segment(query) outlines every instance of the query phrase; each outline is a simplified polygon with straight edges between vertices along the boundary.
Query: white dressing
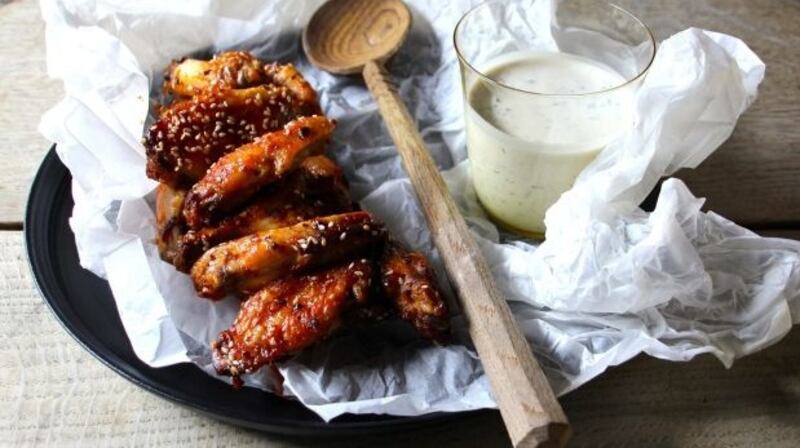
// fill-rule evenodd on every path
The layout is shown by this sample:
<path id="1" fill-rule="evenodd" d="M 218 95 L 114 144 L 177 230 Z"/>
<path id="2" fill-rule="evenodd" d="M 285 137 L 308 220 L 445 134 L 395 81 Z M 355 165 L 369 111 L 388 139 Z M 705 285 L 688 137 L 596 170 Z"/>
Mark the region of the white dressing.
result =
<path id="1" fill-rule="evenodd" d="M 624 129 L 633 124 L 633 88 L 614 88 L 624 84 L 626 80 L 612 69 L 592 60 L 571 54 L 550 52 L 512 52 L 492 60 L 479 70 L 506 87 L 481 79 L 469 87 L 466 121 L 467 141 L 473 179 L 477 194 L 486 211 L 496 220 L 510 228 L 532 234 L 544 233 L 544 214 L 563 192 L 569 189 L 577 176 L 594 158 L 603 147 Z"/>

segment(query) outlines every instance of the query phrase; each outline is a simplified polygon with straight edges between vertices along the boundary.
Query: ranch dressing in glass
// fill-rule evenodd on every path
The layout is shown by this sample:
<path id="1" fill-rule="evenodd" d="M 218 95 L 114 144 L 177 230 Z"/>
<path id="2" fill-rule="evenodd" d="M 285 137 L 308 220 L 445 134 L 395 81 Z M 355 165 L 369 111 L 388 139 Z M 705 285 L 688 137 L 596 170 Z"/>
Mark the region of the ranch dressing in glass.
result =
<path id="1" fill-rule="evenodd" d="M 551 52 L 512 52 L 495 58 L 480 68 L 482 73 L 504 87 L 480 78 L 468 87 L 466 122 L 467 142 L 473 181 L 479 199 L 491 218 L 509 229 L 541 237 L 545 230 L 543 221 L 546 210 L 573 184 L 576 177 L 595 157 L 603 147 L 633 123 L 633 87 L 614 88 L 625 84 L 626 79 L 610 68 L 592 60 L 571 54 Z"/>

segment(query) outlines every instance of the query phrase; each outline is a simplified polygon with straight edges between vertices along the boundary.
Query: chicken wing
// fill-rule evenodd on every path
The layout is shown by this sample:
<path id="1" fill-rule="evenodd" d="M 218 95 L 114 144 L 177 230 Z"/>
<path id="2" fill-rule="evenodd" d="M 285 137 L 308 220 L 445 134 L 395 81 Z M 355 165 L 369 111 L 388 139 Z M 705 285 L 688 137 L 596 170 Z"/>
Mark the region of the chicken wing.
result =
<path id="1" fill-rule="evenodd" d="M 449 331 L 449 325 L 447 305 L 439 292 L 431 269 L 425 256 L 417 252 L 410 252 L 392 242 L 387 242 L 381 257 L 380 264 L 381 285 L 386 298 L 393 303 L 395 310 L 401 318 L 410 322 L 422 336 L 440 342 L 445 340 Z"/>
<path id="2" fill-rule="evenodd" d="M 336 266 L 321 269 L 305 275 L 284 277 L 271 283 L 256 293 L 243 304 L 232 327 L 222 332 L 216 342 L 212 344 L 214 364 L 218 373 L 234 376 L 234 384 L 238 383 L 239 375 L 250 373 L 269 363 L 285 358 L 326 338 L 339 326 L 346 310 L 367 300 L 372 270 L 371 264 L 366 258 L 355 261 L 345 261 Z"/>
<path id="3" fill-rule="evenodd" d="M 205 225 L 214 224 L 231 211 L 236 209 L 264 187 L 279 180 L 298 167 L 303 160 L 310 156 L 322 153 L 334 127 L 334 122 L 322 116 L 299 117 L 286 125 L 283 130 L 270 133 L 221 157 L 208 171 L 203 178 L 192 187 L 187 196 L 184 207 L 184 218 L 191 229 L 198 229 Z"/>
<path id="4" fill-rule="evenodd" d="M 271 281 L 288 274 L 306 270 L 336 261 L 349 256 L 354 256 L 369 249 L 385 237 L 385 228 L 367 212 L 352 212 L 304 221 L 293 226 L 258 232 L 217 246 L 204 253 L 191 269 L 191 277 L 200 296 L 218 300 L 230 291 L 245 294 L 252 293 Z"/>
<path id="5" fill-rule="evenodd" d="M 169 263 L 173 263 L 180 249 L 181 241 L 186 231 L 186 227 L 183 217 L 182 212 L 186 191 L 173 188 L 165 184 L 159 184 L 156 190 L 156 242 L 161 258 Z"/>
<path id="6" fill-rule="evenodd" d="M 189 230 L 183 237 L 178 246 L 174 264 L 181 271 L 188 272 L 193 264 L 204 252 L 218 244 L 256 232 L 290 226 L 315 217 L 351 211 L 353 207 L 345 178 L 340 167 L 325 156 L 314 156 L 303 161 L 298 169 L 290 174 L 285 180 L 258 194 L 251 204 L 235 215 L 224 218 L 218 225 L 205 227 L 197 230 Z"/>
<path id="7" fill-rule="evenodd" d="M 147 176 L 175 187 L 188 186 L 200 179 L 218 158 L 265 133 L 279 129 L 296 117 L 322 113 L 317 102 L 308 103 L 294 96 L 288 88 L 282 86 L 263 85 L 244 89 L 234 89 L 205 91 L 188 99 L 177 101 L 166 107 L 153 125 L 149 128 L 143 141 L 147 155 Z"/>
<path id="8" fill-rule="evenodd" d="M 175 95 L 188 97 L 213 88 L 222 89 L 251 87 L 267 83 L 269 79 L 265 72 L 263 63 L 248 52 L 234 51 L 229 51 L 215 55 L 211 60 L 185 59 L 173 62 L 168 69 L 164 86 L 166 91 Z"/>

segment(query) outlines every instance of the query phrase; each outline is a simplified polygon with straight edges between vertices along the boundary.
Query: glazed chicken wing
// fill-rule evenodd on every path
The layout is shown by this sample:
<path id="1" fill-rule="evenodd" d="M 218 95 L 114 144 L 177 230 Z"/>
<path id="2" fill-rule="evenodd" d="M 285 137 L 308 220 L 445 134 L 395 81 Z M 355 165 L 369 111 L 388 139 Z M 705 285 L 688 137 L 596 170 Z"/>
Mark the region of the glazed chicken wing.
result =
<path id="1" fill-rule="evenodd" d="M 449 328 L 448 312 L 447 305 L 439 292 L 431 269 L 425 256 L 417 252 L 411 252 L 404 249 L 395 243 L 387 242 L 380 260 L 380 271 L 381 283 L 385 296 L 393 305 L 396 311 L 401 318 L 410 322 L 422 336 L 437 341 L 442 341 L 446 339 Z"/>
<path id="2" fill-rule="evenodd" d="M 184 217 L 190 228 L 196 229 L 217 222 L 224 216 L 241 205 L 264 187 L 279 180 L 298 167 L 305 158 L 322 153 L 334 127 L 334 123 L 323 116 L 299 117 L 286 125 L 283 130 L 269 133 L 248 144 L 241 147 L 219 159 L 208 171 L 203 178 L 194 185 L 187 196 L 184 207 Z"/>
<path id="3" fill-rule="evenodd" d="M 173 62 L 168 69 L 164 86 L 166 91 L 175 95 L 188 97 L 213 88 L 222 89 L 251 87 L 268 83 L 268 77 L 264 69 L 264 64 L 248 52 L 234 51 L 227 51 L 214 56 L 211 60 L 185 59 Z"/>
<path id="4" fill-rule="evenodd" d="M 212 347 L 215 368 L 219 374 L 235 376 L 234 384 L 238 384 L 238 376 L 255 371 L 264 365 L 284 358 L 325 339 L 339 326 L 347 309 L 366 301 L 370 285 L 372 266 L 368 260 L 363 259 L 356 261 L 345 261 L 336 266 L 321 269 L 305 275 L 284 277 L 271 283 L 256 293 L 243 304 L 232 327 L 222 333 Z"/>
<path id="5" fill-rule="evenodd" d="M 165 184 L 159 184 L 156 190 L 156 243 L 162 259 L 168 262 L 173 263 L 179 250 L 183 236 L 186 231 L 186 227 L 183 217 L 182 212 L 186 191 L 173 188 Z"/>
<path id="6" fill-rule="evenodd" d="M 303 161 L 298 169 L 273 187 L 259 193 L 249 205 L 237 214 L 224 218 L 219 224 L 188 231 L 180 241 L 174 261 L 175 267 L 184 272 L 189 272 L 192 265 L 205 251 L 221 243 L 256 232 L 290 226 L 317 216 L 322 216 L 351 211 L 353 206 L 342 169 L 325 156 L 314 156 Z"/>
<path id="7" fill-rule="evenodd" d="M 226 293 L 235 292 L 246 295 L 255 291 L 272 281 L 285 275 L 313 268 L 364 252 L 385 237 L 385 228 L 366 212 L 352 212 L 304 221 L 293 226 L 259 232 L 221 244 L 205 252 L 191 269 L 191 275 L 196 289 L 200 296 L 215 299 L 222 298 Z"/>
<path id="8" fill-rule="evenodd" d="M 149 128 L 144 139 L 147 156 L 147 176 L 175 187 L 190 185 L 202 177 L 213 163 L 221 156 L 267 132 L 277 130 L 296 117 L 321 113 L 317 102 L 308 103 L 294 96 L 285 86 L 262 85 L 245 89 L 234 89 L 205 91 L 188 99 L 177 101 L 166 107 L 153 125 Z"/>

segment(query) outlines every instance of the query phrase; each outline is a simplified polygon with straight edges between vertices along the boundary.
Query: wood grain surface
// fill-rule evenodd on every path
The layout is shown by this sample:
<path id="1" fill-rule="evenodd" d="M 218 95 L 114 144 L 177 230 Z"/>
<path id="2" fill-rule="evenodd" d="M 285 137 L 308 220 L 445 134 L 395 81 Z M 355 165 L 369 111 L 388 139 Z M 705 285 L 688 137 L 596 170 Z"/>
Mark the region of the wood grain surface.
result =
<path id="1" fill-rule="evenodd" d="M 498 413 L 479 414 L 415 432 L 333 441 L 311 441 L 260 434 L 220 423 L 151 395 L 113 373 L 80 348 L 55 321 L 30 282 L 20 231 L 0 231 L 0 366 L 0 446 L 213 446 L 342 447 L 346 446 L 483 447 L 509 446 Z M 560 400 L 575 430 L 571 446 L 648 447 L 795 447 L 800 439 L 800 331 L 795 330 L 777 345 L 739 361 L 729 371 L 707 356 L 688 363 L 670 363 L 642 356 L 610 371 Z M 793 0 L 619 0 L 651 25 L 660 39 L 691 24 L 742 36 L 768 64 L 767 77 L 758 100 L 742 119 L 732 139 L 698 169 L 681 173 L 696 194 L 709 197 L 708 207 L 732 219 L 753 226 L 760 234 L 800 239 L 800 81 L 800 2 Z M 20 227 L 30 179 L 48 145 L 35 131 L 41 112 L 61 98 L 60 84 L 47 80 L 44 73 L 42 23 L 34 0 L 0 1 L 0 82 L 0 130 L 5 138 L 0 148 L 0 227 Z"/>
<path id="2" fill-rule="evenodd" d="M 800 135 L 800 83 L 798 79 L 800 68 L 800 2 L 795 0 L 622 0 L 617 2 L 635 12 L 652 28 L 659 40 L 689 26 L 698 26 L 735 35 L 746 41 L 767 64 L 767 75 L 755 104 L 741 119 L 732 138 L 697 169 L 680 173 L 696 195 L 709 198 L 706 207 L 751 228 L 800 228 Z M 0 168 L 4 175 L 0 188 L 0 227 L 20 223 L 30 180 L 41 157 L 49 146 L 35 131 L 40 114 L 61 97 L 61 84 L 47 79 L 44 70 L 43 29 L 35 1 L 19 0 L 0 6 L 0 58 L 5 65 L 0 73 L 0 127 L 6 139 L 1 149 Z"/>
<path id="3" fill-rule="evenodd" d="M 50 80 L 45 72 L 44 27 L 35 1 L 18 1 L 0 5 L 0 60 L 2 64 L 0 71 L 0 133 L 2 140 L 0 151 L 0 172 L 3 178 L 0 187 L 0 227 L 14 226 L 21 222 L 30 182 L 40 161 L 50 145 L 36 130 L 40 116 L 63 95 L 60 83 Z"/>
<path id="4" fill-rule="evenodd" d="M 0 336 L 4 342 L 0 347 L 0 446 L 186 446 L 365 447 L 502 447 L 510 445 L 498 413 L 487 413 L 467 416 L 438 426 L 378 436 L 315 441 L 261 434 L 222 423 L 161 399 L 124 380 L 84 351 L 54 320 L 31 282 L 20 232 L 0 231 Z M 729 371 L 713 358 L 703 357 L 688 363 L 670 363 L 643 356 L 611 370 L 560 400 L 573 425 L 572 447 L 754 447 L 794 448 L 800 436 L 800 331 L 795 331 L 779 344 L 737 362 Z"/>

